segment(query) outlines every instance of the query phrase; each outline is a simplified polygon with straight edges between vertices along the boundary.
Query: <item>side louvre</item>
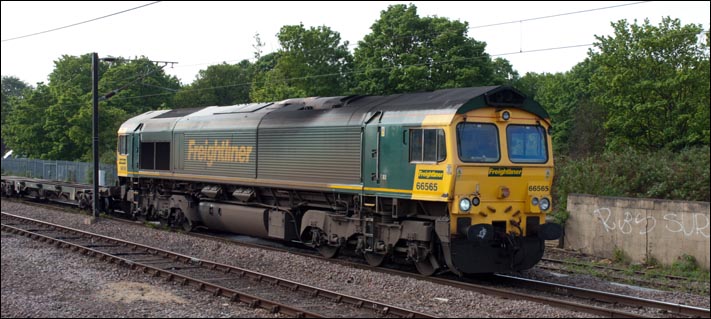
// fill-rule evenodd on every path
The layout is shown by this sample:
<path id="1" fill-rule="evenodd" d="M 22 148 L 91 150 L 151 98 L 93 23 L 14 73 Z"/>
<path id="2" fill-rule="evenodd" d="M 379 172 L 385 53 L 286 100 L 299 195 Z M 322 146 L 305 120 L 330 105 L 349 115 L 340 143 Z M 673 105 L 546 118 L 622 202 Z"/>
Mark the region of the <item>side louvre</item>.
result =
<path id="1" fill-rule="evenodd" d="M 333 183 L 360 183 L 360 158 L 361 132 L 359 126 L 349 127 L 313 127 L 291 128 L 272 128 L 259 130 L 258 169 L 258 178 L 265 179 L 294 180 L 310 182 Z"/>

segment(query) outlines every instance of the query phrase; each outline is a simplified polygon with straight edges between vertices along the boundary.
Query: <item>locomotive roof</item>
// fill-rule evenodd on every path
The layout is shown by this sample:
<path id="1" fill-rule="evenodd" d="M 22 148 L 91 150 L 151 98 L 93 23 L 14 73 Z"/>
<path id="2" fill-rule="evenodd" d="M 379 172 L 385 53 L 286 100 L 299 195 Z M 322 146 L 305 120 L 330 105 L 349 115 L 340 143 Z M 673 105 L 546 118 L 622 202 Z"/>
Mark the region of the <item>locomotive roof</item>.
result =
<path id="1" fill-rule="evenodd" d="M 369 96 L 352 103 L 357 104 L 369 104 L 375 107 L 382 105 L 384 110 L 427 110 L 441 109 L 456 110 L 456 113 L 465 113 L 475 109 L 489 106 L 498 107 L 509 107 L 520 108 L 537 115 L 542 118 L 548 119 L 549 115 L 540 105 L 516 89 L 506 86 L 488 86 L 482 87 L 444 89 L 427 92 L 410 93 L 382 96 Z"/>
<path id="2" fill-rule="evenodd" d="M 245 129 L 260 127 L 305 126 L 360 126 L 381 111 L 383 122 L 404 122 L 417 121 L 417 117 L 403 116 L 415 114 L 421 116 L 442 114 L 447 118 L 457 113 L 462 114 L 482 107 L 499 107 L 520 108 L 549 121 L 550 116 L 539 104 L 512 87 L 504 86 L 487 86 L 480 87 L 444 89 L 426 92 L 397 94 L 382 96 L 355 95 L 349 96 L 297 98 L 271 103 L 257 103 L 218 107 L 214 106 L 202 108 L 166 110 L 158 112 L 148 112 L 127 121 L 120 129 L 125 132 L 135 130 L 139 123 L 145 123 L 144 131 L 154 126 L 153 121 L 162 123 L 159 128 L 155 126 L 156 131 L 171 126 L 176 130 L 217 130 L 229 127 L 239 127 Z"/>

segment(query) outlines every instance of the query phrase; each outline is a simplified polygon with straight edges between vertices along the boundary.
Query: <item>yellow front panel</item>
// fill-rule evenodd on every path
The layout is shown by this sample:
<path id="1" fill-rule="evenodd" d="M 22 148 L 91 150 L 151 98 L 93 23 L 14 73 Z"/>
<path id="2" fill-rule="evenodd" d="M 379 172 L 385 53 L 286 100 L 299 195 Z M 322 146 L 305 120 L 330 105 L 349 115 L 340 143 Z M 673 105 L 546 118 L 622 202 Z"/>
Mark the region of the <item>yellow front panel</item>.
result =
<path id="1" fill-rule="evenodd" d="M 128 175 L 128 155 L 125 155 L 117 154 L 117 172 L 118 176 L 123 177 L 127 177 Z"/>
<path id="2" fill-rule="evenodd" d="M 507 126 L 513 124 L 540 125 L 547 129 L 549 124 L 529 113 L 516 109 L 508 109 L 512 118 L 507 121 L 500 120 L 500 113 L 493 108 L 483 108 L 455 117 L 449 132 L 453 138 L 449 140 L 454 145 L 453 160 L 455 166 L 453 200 L 450 205 L 451 221 L 450 226 L 452 234 L 457 231 L 457 219 L 461 217 L 471 218 L 471 224 L 491 224 L 495 222 L 506 222 L 506 232 L 525 232 L 526 218 L 532 216 L 538 217 L 540 224 L 544 222 L 545 214 L 542 214 L 539 207 L 530 204 L 532 197 L 551 199 L 550 192 L 554 175 L 550 135 L 546 138 L 548 157 L 548 163 L 514 163 L 509 160 L 506 131 Z M 500 159 L 495 163 L 468 163 L 460 160 L 457 153 L 456 126 L 463 121 L 477 123 L 489 123 L 497 126 L 499 143 Z M 468 212 L 460 211 L 459 202 L 463 197 L 470 198 L 477 197 L 481 200 L 478 206 L 472 206 Z M 503 197 L 503 189 L 508 189 L 508 196 Z"/>

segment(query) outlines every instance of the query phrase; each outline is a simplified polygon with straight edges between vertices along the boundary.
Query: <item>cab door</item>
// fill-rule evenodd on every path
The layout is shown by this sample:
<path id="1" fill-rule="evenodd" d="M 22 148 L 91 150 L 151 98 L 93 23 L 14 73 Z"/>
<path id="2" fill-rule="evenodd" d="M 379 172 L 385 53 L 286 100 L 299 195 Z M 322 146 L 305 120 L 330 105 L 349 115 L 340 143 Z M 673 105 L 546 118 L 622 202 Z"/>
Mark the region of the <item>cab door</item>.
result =
<path id="1" fill-rule="evenodd" d="M 136 133 L 130 135 L 133 137 L 129 139 L 129 144 L 128 146 L 131 151 L 131 157 L 132 161 L 129 161 L 129 171 L 134 172 L 139 172 L 140 154 L 140 134 Z"/>
<path id="2" fill-rule="evenodd" d="M 384 112 L 381 111 L 377 111 L 370 116 L 364 125 L 363 144 L 364 144 L 362 157 L 363 159 L 363 168 L 362 177 L 364 187 L 376 188 L 381 187 L 381 174 L 380 170 L 381 164 L 381 130 L 380 121 Z"/>

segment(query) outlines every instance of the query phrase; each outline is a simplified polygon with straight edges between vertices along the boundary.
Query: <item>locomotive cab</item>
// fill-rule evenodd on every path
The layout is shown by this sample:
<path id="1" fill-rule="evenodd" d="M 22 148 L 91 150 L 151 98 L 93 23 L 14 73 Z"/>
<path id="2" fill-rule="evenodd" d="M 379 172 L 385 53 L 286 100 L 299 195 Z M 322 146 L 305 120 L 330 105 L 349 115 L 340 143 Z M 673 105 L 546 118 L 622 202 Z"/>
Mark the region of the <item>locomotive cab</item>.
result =
<path id="1" fill-rule="evenodd" d="M 543 257 L 544 241 L 560 238 L 561 228 L 556 224 L 546 224 L 545 217 L 551 210 L 551 188 L 554 176 L 551 138 L 548 132 L 549 124 L 541 119 L 526 111 L 512 107 L 506 108 L 487 107 L 474 110 L 456 116 L 451 127 L 455 171 L 453 186 L 453 199 L 450 204 L 451 220 L 450 225 L 452 266 L 458 271 L 464 273 L 485 273 L 506 270 L 519 270 L 531 268 Z"/>

